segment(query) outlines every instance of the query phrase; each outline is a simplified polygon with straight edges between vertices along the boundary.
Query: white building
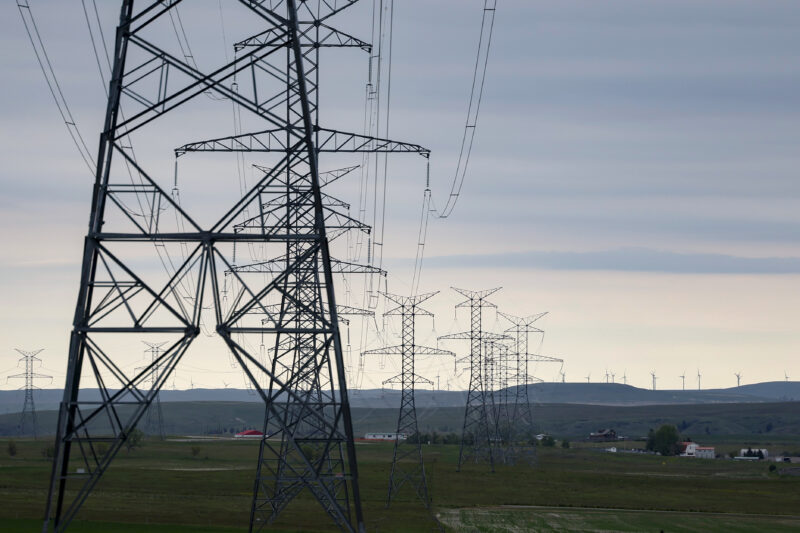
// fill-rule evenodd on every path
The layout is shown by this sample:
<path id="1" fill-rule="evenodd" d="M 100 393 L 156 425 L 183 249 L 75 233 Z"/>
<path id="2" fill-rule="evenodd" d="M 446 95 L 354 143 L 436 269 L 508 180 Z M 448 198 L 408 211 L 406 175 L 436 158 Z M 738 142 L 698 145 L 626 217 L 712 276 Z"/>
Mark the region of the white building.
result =
<path id="1" fill-rule="evenodd" d="M 695 449 L 695 457 L 699 458 L 703 458 L 714 459 L 716 456 L 714 447 L 697 446 Z"/>
<path id="2" fill-rule="evenodd" d="M 681 450 L 680 456 L 687 457 L 696 457 L 697 443 L 691 442 L 680 442 L 679 446 Z"/>
<path id="3" fill-rule="evenodd" d="M 748 452 L 750 452 L 750 456 L 757 456 L 759 451 L 761 452 L 764 458 L 768 458 L 769 454 L 767 449 L 755 449 L 750 448 L 746 449 L 741 449 L 740 452 L 739 457 L 748 457 Z"/>
<path id="4" fill-rule="evenodd" d="M 365 440 L 392 441 L 397 440 L 406 440 L 408 437 L 408 435 L 404 433 L 367 433 L 364 437 Z"/>

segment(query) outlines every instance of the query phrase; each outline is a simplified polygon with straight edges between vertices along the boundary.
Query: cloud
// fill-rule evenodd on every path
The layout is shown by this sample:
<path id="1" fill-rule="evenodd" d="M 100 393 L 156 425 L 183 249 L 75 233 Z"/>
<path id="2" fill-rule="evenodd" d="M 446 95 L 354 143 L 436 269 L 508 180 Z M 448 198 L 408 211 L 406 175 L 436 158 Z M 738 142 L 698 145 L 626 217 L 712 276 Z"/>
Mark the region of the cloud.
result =
<path id="1" fill-rule="evenodd" d="M 590 270 L 700 274 L 800 274 L 800 257 L 765 257 L 755 258 L 718 254 L 678 253 L 642 248 L 621 248 L 612 250 L 585 252 L 532 251 L 513 253 L 469 254 L 428 257 L 425 262 L 426 266 L 432 268 L 529 268 L 555 270 Z"/>

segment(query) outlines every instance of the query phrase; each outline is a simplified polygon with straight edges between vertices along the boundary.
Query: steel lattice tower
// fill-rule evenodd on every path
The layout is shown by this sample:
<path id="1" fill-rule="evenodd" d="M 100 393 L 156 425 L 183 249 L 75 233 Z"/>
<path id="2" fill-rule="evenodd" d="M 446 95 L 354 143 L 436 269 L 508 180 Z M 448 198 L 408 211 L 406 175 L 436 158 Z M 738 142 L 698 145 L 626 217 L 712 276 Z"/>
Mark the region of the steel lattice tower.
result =
<path id="1" fill-rule="evenodd" d="M 487 409 L 488 389 L 483 375 L 485 362 L 483 356 L 483 342 L 502 340 L 507 336 L 488 332 L 482 330 L 482 310 L 486 307 L 496 308 L 495 304 L 490 302 L 485 298 L 501 289 L 497 288 L 481 291 L 471 291 L 452 287 L 455 291 L 468 299 L 458 304 L 456 308 L 470 308 L 470 331 L 441 336 L 440 340 L 453 340 L 458 339 L 470 341 L 470 353 L 468 357 L 470 374 L 458 466 L 459 471 L 463 463 L 471 459 L 476 462 L 487 460 L 494 472 L 494 462 L 492 450 L 492 439 L 493 433 L 490 428 L 490 414 Z"/>
<path id="2" fill-rule="evenodd" d="M 163 425 L 163 413 L 159 393 L 155 394 L 155 398 L 148 409 L 145 416 L 144 429 L 145 433 L 152 435 L 157 435 L 162 441 L 166 437 Z M 159 381 L 159 364 L 158 366 L 159 355 L 163 352 L 162 347 L 167 343 L 157 343 L 143 342 L 149 348 L 144 352 L 150 355 L 150 365 L 147 367 L 138 367 L 133 370 L 137 373 L 142 370 L 149 369 L 149 377 L 146 382 L 152 387 Z"/>
<path id="3" fill-rule="evenodd" d="M 513 417 L 517 422 L 517 433 L 529 440 L 534 430 L 534 422 L 533 405 L 529 396 L 529 385 L 533 383 L 542 382 L 542 380 L 532 375 L 529 366 L 531 362 L 559 362 L 563 363 L 563 359 L 537 354 L 530 353 L 529 338 L 530 333 L 543 334 L 544 330 L 532 325 L 548 313 L 546 312 L 524 317 L 520 317 L 500 312 L 501 316 L 513 325 L 505 332 L 513 337 L 513 352 L 516 357 L 516 363 L 514 413 Z"/>
<path id="4" fill-rule="evenodd" d="M 405 483 L 409 483 L 427 508 L 430 504 L 415 405 L 415 387 L 417 383 L 434 384 L 430 380 L 418 375 L 415 371 L 415 356 L 420 355 L 455 355 L 449 351 L 416 345 L 415 340 L 415 322 L 418 315 L 433 317 L 432 313 L 418 306 L 439 292 L 425 294 L 407 297 L 383 293 L 387 299 L 398 305 L 386 312 L 384 316 L 400 316 L 402 321 L 401 344 L 399 345 L 364 351 L 363 355 L 385 354 L 401 356 L 401 373 L 383 382 L 385 384 L 399 384 L 402 389 L 396 436 L 394 446 L 392 466 L 389 481 L 387 500 L 387 507 Z M 417 437 L 414 443 L 401 442 L 399 434 Z"/>
<path id="5" fill-rule="evenodd" d="M 38 388 L 33 382 L 37 379 L 52 379 L 52 376 L 36 373 L 34 367 L 36 363 L 41 364 L 41 360 L 36 356 L 44 350 L 27 351 L 16 349 L 15 350 L 24 357 L 19 359 L 19 363 L 24 361 L 25 369 L 24 373 L 8 376 L 7 380 L 12 379 L 25 379 L 24 389 L 25 393 L 23 407 L 20 416 L 18 428 L 18 434 L 21 436 L 25 435 L 26 425 L 30 417 L 32 433 L 35 440 L 37 437 L 37 419 L 33 391 Z"/>
<path id="6" fill-rule="evenodd" d="M 422 147 L 328 129 L 318 125 L 319 51 L 325 47 L 369 48 L 368 44 L 329 26 L 330 19 L 358 0 L 230 0 L 263 30 L 239 43 L 234 59 L 210 69 L 202 69 L 161 34 L 181 0 L 122 0 L 105 118 L 100 142 L 63 398 L 60 408 L 43 532 L 65 530 L 202 329 L 204 305 L 211 304 L 214 328 L 265 405 L 265 438 L 262 442 L 250 522 L 251 530 L 260 529 L 275 519 L 297 495 L 306 490 L 343 531 L 364 531 L 352 427 L 327 227 L 331 212 L 326 212 L 318 156 L 330 152 L 405 152 L 429 155 Z M 173 175 L 147 169 L 159 163 L 133 155 L 130 138 L 159 126 L 180 135 L 175 121 L 161 119 L 179 109 L 200 124 L 196 106 L 220 101 L 263 125 L 258 131 L 181 145 L 175 153 L 256 151 L 274 154 L 275 159 L 220 216 L 195 210 L 195 219 L 168 190 Z M 131 374 L 118 363 L 144 333 L 174 338 L 147 368 Z M 260 254 L 261 261 L 280 265 L 271 272 L 248 278 L 236 271 L 236 247 Z M 142 257 L 162 258 L 170 249 L 173 255 L 165 274 L 141 266 Z M 262 361 L 252 348 L 268 335 L 273 349 L 271 362 Z M 84 398 L 81 391 L 95 385 L 100 391 L 100 399 Z M 231 188 L 226 178 L 213 183 L 222 193 Z M 80 462 L 80 474 L 69 468 L 71 459 Z M 147 379 L 158 366 L 158 379 Z M 248 81 L 238 85 L 237 75 Z"/>

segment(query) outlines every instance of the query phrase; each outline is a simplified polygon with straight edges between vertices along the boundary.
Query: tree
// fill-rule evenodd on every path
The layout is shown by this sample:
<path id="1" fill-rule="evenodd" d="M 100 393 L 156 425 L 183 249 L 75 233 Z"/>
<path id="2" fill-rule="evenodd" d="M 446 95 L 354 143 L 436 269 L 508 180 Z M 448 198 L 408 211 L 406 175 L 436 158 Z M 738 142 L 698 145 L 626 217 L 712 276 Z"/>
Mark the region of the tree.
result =
<path id="1" fill-rule="evenodd" d="M 552 436 L 548 435 L 547 435 L 542 438 L 541 442 L 542 446 L 549 447 L 554 447 L 555 445 L 555 440 Z"/>
<path id="2" fill-rule="evenodd" d="M 17 445 L 15 440 L 11 438 L 8 442 L 7 450 L 9 455 L 13 457 L 17 454 Z"/>
<path id="3" fill-rule="evenodd" d="M 570 448 L 570 443 L 568 440 L 564 439 L 561 444 L 562 448 L 566 449 Z"/>
<path id="4" fill-rule="evenodd" d="M 127 436 L 126 445 L 129 452 L 133 449 L 137 447 L 141 446 L 144 435 L 142 431 L 135 427 Z"/>
<path id="5" fill-rule="evenodd" d="M 647 449 L 658 453 L 665 456 L 677 454 L 678 448 L 678 444 L 680 437 L 677 428 L 673 425 L 669 425 L 665 424 L 660 427 L 654 433 L 651 429 L 647 441 Z"/>

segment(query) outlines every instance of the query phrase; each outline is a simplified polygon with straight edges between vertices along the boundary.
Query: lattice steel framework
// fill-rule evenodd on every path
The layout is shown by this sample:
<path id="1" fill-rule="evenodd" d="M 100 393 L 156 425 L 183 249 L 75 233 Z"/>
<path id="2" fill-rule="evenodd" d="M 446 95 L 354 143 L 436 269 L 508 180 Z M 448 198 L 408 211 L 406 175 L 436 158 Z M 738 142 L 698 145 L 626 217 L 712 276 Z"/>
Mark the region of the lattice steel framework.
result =
<path id="1" fill-rule="evenodd" d="M 554 362 L 563 363 L 563 359 L 530 352 L 529 339 L 530 334 L 544 334 L 544 330 L 532 325 L 547 314 L 547 312 L 540 313 L 526 317 L 520 317 L 500 312 L 499 315 L 511 323 L 511 327 L 504 331 L 513 338 L 513 345 L 511 351 L 516 360 L 516 372 L 513 378 L 514 388 L 514 401 L 513 416 L 515 437 L 511 440 L 519 446 L 532 437 L 534 430 L 534 407 L 529 394 L 529 385 L 533 383 L 539 383 L 543 381 L 530 372 L 530 362 Z M 526 449 L 523 445 L 522 451 L 529 461 L 535 461 L 535 448 Z"/>
<path id="2" fill-rule="evenodd" d="M 160 393 L 156 393 L 155 397 L 149 408 L 147 409 L 143 428 L 144 432 L 150 435 L 156 435 L 159 439 L 164 440 L 166 436 L 164 431 L 163 412 L 160 400 Z M 135 374 L 149 368 L 149 377 L 145 382 L 152 388 L 159 380 L 159 366 L 158 364 L 159 356 L 163 351 L 162 347 L 167 343 L 159 343 L 143 342 L 148 347 L 145 351 L 150 357 L 150 365 L 147 367 L 138 367 L 134 369 Z"/>
<path id="3" fill-rule="evenodd" d="M 364 526 L 328 235 L 326 223 L 353 226 L 331 212 L 323 194 L 317 156 L 329 152 L 403 152 L 429 155 L 422 147 L 322 128 L 318 123 L 319 53 L 328 46 L 368 49 L 369 45 L 329 26 L 330 19 L 358 0 L 231 0 L 264 30 L 238 43 L 236 57 L 215 68 L 201 70 L 194 61 L 170 50 L 158 28 L 166 26 L 180 0 L 123 0 L 116 34 L 106 116 L 102 132 L 79 290 L 70 343 L 66 384 L 59 414 L 54 459 L 43 532 L 65 530 L 192 343 L 202 331 L 204 305 L 210 303 L 214 328 L 265 405 L 265 438 L 261 446 L 250 521 L 251 531 L 269 524 L 303 491 L 309 492 L 342 530 L 363 532 Z M 205 103 L 221 100 L 265 125 L 260 131 L 182 145 L 176 153 L 248 151 L 270 152 L 276 158 L 221 216 L 206 223 L 189 215 L 176 194 L 166 192 L 171 175 L 157 178 L 131 150 L 130 137 L 157 125 L 176 126 L 161 117 L 206 97 Z M 119 359 L 134 338 L 147 334 L 172 337 L 155 361 L 138 372 L 125 371 Z M 235 266 L 236 245 L 259 255 L 262 275 L 246 278 Z M 162 258 L 172 249 L 164 272 L 142 267 L 142 257 Z M 266 363 L 251 347 L 268 335 L 273 359 Z M 83 399 L 82 381 L 99 388 L 101 400 Z M 225 179 L 215 181 L 222 192 L 231 188 Z M 149 379 L 157 366 L 158 379 Z M 249 83 L 236 84 L 237 75 Z"/>
<path id="4" fill-rule="evenodd" d="M 492 446 L 493 432 L 490 426 L 490 413 L 486 403 L 490 400 L 486 381 L 484 377 L 484 365 L 483 350 L 484 342 L 505 340 L 507 336 L 482 330 L 482 310 L 487 307 L 496 308 L 495 304 L 489 302 L 486 298 L 501 289 L 497 288 L 481 291 L 473 291 L 452 287 L 457 292 L 468 299 L 458 304 L 455 308 L 470 308 L 470 331 L 451 334 L 439 337 L 442 340 L 470 340 L 470 353 L 468 357 L 460 360 L 469 362 L 470 377 L 464 419 L 458 466 L 459 471 L 464 462 L 471 460 L 475 462 L 488 461 L 492 471 L 494 471 L 494 462 Z"/>
<path id="5" fill-rule="evenodd" d="M 22 357 L 18 362 L 24 362 L 25 371 L 22 373 L 8 376 L 6 380 L 17 379 L 24 379 L 25 383 L 23 387 L 24 391 L 24 397 L 23 408 L 20 414 L 18 426 L 18 434 L 21 436 L 26 435 L 26 427 L 30 418 L 31 431 L 35 440 L 37 437 L 37 419 L 33 391 L 38 388 L 34 383 L 36 379 L 48 379 L 52 380 L 52 376 L 42 374 L 35 372 L 35 367 L 37 363 L 41 366 L 41 360 L 36 356 L 44 350 L 27 351 L 15 349 Z"/>
<path id="6" fill-rule="evenodd" d="M 402 392 L 387 497 L 387 507 L 405 484 L 410 484 L 426 507 L 430 504 L 415 405 L 415 387 L 417 383 L 434 384 L 431 380 L 418 375 L 415 371 L 415 356 L 420 355 L 446 355 L 455 356 L 453 352 L 430 347 L 420 346 L 415 343 L 415 325 L 417 316 L 434 316 L 431 312 L 419 307 L 421 303 L 433 297 L 437 292 L 407 297 L 384 293 L 385 298 L 398 305 L 385 312 L 385 316 L 400 316 L 402 321 L 401 344 L 364 351 L 363 355 L 385 354 L 401 356 L 401 373 L 383 382 L 383 384 L 400 385 Z M 401 433 L 413 438 L 411 443 L 400 439 Z"/>

